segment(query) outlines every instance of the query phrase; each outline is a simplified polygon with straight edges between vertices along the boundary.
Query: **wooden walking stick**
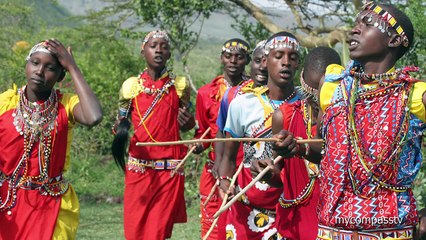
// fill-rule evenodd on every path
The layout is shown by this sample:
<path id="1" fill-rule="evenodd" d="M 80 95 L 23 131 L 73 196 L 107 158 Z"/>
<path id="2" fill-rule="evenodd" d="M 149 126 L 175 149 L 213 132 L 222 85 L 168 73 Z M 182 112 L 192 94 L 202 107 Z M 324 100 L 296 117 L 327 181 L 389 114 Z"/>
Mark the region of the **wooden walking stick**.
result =
<path id="1" fill-rule="evenodd" d="M 174 175 L 178 170 L 178 169 L 182 167 L 182 166 L 192 153 L 196 148 L 197 146 L 193 145 L 195 146 L 192 146 L 191 148 L 182 160 L 175 168 L 171 173 L 172 178 Z M 209 127 L 208 127 L 205 132 L 204 132 L 200 138 L 201 139 L 202 139 L 210 132 L 211 128 Z"/>
<path id="2" fill-rule="evenodd" d="M 202 139 L 182 140 L 178 141 L 158 142 L 138 142 L 137 141 L 136 146 L 156 146 L 175 145 L 186 144 L 199 143 L 220 142 L 247 142 L 251 141 L 262 142 L 276 142 L 281 140 L 277 138 L 214 138 L 212 139 Z M 297 139 L 296 142 L 299 143 L 309 143 L 322 142 L 322 139 Z"/>
<path id="3" fill-rule="evenodd" d="M 232 187 L 235 183 L 238 176 L 241 171 L 242 171 L 244 163 L 242 162 L 241 162 L 239 167 L 235 174 L 234 174 L 232 178 L 229 186 Z M 207 240 L 208 236 L 210 235 L 214 228 L 217 223 L 218 219 L 218 215 L 217 217 L 215 213 L 214 218 L 215 218 L 210 228 L 206 234 L 203 238 L 203 240 Z M 220 210 L 226 203 L 226 199 L 228 198 L 228 194 L 226 193 L 224 196 L 223 201 L 221 205 Z"/>
<path id="4" fill-rule="evenodd" d="M 203 204 L 205 206 L 206 206 L 208 202 L 209 202 L 213 195 L 217 187 L 217 184 L 218 186 L 220 182 L 219 178 L 213 186 L 208 196 Z"/>
<path id="5" fill-rule="evenodd" d="M 216 213 L 214 216 L 216 218 L 222 213 L 226 210 L 235 202 L 257 182 L 272 168 L 269 165 L 263 169 L 253 180 L 236 195 L 225 205 L 220 207 L 220 208 Z M 275 164 L 279 162 L 282 158 L 283 157 L 279 156 L 275 158 L 273 162 Z"/>

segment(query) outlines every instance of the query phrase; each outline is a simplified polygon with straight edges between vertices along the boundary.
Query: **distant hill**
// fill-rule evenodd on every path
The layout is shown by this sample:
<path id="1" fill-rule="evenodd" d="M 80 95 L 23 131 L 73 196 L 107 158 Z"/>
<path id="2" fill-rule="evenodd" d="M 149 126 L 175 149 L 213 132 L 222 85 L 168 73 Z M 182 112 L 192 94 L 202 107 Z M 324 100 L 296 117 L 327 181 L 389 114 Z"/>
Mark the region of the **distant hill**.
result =
<path id="1" fill-rule="evenodd" d="M 222 13 L 213 13 L 209 19 L 205 20 L 202 32 L 200 38 L 203 39 L 208 39 L 211 41 L 218 41 L 220 42 L 233 37 L 242 37 L 236 30 L 231 27 L 234 21 L 230 16 Z M 67 0 L 58 0 L 58 3 L 74 15 L 84 15 L 91 10 L 100 10 L 108 4 L 100 0 L 75 0 L 71 1 Z M 273 21 L 285 27 L 291 26 L 294 22 L 290 13 L 286 11 L 267 4 L 265 0 L 261 1 L 257 0 L 256 2 L 262 2 L 262 5 L 265 11 L 273 16 Z M 194 29 L 198 29 L 201 23 L 199 22 L 194 25 Z M 148 31 L 154 28 L 151 27 L 144 27 L 141 29 Z"/>

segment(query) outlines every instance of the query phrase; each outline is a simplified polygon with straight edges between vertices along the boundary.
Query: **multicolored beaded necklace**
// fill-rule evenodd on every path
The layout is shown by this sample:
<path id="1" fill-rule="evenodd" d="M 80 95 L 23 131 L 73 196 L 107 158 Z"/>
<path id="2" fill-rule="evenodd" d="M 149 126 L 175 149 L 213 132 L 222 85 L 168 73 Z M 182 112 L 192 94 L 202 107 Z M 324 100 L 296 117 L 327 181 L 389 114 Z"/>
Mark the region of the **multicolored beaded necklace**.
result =
<path id="1" fill-rule="evenodd" d="M 0 197 L 0 211 L 13 208 L 16 201 L 16 194 L 17 188 L 31 188 L 36 185 L 40 191 L 45 190 L 50 196 L 56 196 L 64 193 L 67 188 L 60 189 L 58 192 L 52 190 L 45 184 L 49 183 L 49 175 L 50 159 L 55 130 L 57 122 L 56 121 L 58 113 L 58 98 L 56 90 L 52 89 L 49 97 L 44 103 L 33 103 L 28 100 L 25 94 L 26 87 L 19 90 L 19 100 L 18 105 L 15 111 L 12 115 L 14 119 L 13 123 L 18 133 L 24 137 L 24 152 L 17 166 L 13 172 L 9 177 L 9 184 L 7 196 L 4 201 Z M 28 162 L 30 158 L 31 152 L 36 142 L 39 142 L 38 157 L 39 170 L 40 174 L 37 176 L 28 176 Z M 9 210 L 8 215 L 12 214 Z"/>
<path id="2" fill-rule="evenodd" d="M 154 86 L 152 88 L 148 88 L 144 85 L 143 72 L 140 74 L 138 80 L 143 93 L 150 95 L 155 95 L 155 96 L 149 107 L 148 107 L 143 116 L 140 113 L 136 94 L 135 99 L 136 109 L 140 119 L 138 126 L 143 125 L 147 133 L 152 141 L 156 142 L 156 141 L 153 137 L 148 130 L 148 129 L 145 124 L 146 119 L 151 113 L 156 104 L 159 102 L 164 95 L 169 93 L 169 88 L 174 85 L 175 81 L 175 76 L 169 70 L 168 72 L 169 80 L 159 89 L 155 89 Z M 148 89 L 150 90 L 145 90 Z"/>
<path id="3" fill-rule="evenodd" d="M 397 192 L 405 191 L 410 187 L 388 184 L 397 177 L 391 174 L 386 175 L 381 171 L 380 167 L 385 165 L 394 168 L 397 161 L 402 150 L 402 143 L 406 140 L 409 122 L 409 102 L 411 98 L 412 91 L 408 91 L 407 84 L 414 81 L 408 74 L 407 76 L 408 71 L 416 70 L 416 68 L 410 67 L 401 70 L 397 70 L 391 73 L 381 74 L 366 74 L 359 72 L 349 71 L 355 77 L 350 88 L 350 92 L 347 92 L 348 86 L 342 87 L 342 93 L 348 104 L 347 118 L 349 123 L 347 128 L 349 139 L 349 145 L 353 146 L 352 153 L 358 157 L 363 168 L 363 173 L 368 176 L 368 180 L 358 184 L 353 171 L 349 167 L 349 175 L 354 193 L 362 197 L 368 198 L 368 196 L 361 196 L 362 189 L 369 184 L 374 184 L 376 187 L 370 191 L 368 195 L 374 194 L 376 188 L 382 187 Z M 403 108 L 401 112 L 395 121 L 399 123 L 395 131 L 394 138 L 390 144 L 375 155 L 371 154 L 369 150 L 364 147 L 364 142 L 361 132 L 358 132 L 355 117 L 355 105 L 358 99 L 366 99 L 392 95 L 401 95 L 398 105 Z M 378 86 L 370 89 L 364 89 L 360 82 L 365 78 L 371 80 L 379 80 Z M 367 158 L 374 161 L 367 163 Z M 366 109 L 370 109 L 367 105 Z"/>
<path id="4" fill-rule="evenodd" d="M 258 132 L 262 129 L 269 118 L 271 118 L 275 110 L 279 108 L 281 105 L 290 100 L 296 96 L 296 91 L 293 91 L 290 95 L 280 102 L 278 105 L 273 103 L 273 101 L 269 99 L 267 95 L 266 94 L 266 99 L 267 99 L 269 104 L 272 108 L 272 109 L 260 124 L 256 127 L 254 129 L 251 135 L 253 137 L 257 136 Z M 265 110 L 266 112 L 266 109 Z"/>

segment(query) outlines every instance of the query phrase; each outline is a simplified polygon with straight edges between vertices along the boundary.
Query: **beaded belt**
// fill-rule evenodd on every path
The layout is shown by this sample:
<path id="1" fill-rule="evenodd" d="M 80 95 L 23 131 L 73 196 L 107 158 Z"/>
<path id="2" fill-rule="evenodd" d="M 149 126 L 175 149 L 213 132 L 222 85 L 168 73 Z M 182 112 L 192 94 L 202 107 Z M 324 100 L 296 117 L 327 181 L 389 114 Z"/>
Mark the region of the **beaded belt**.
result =
<path id="1" fill-rule="evenodd" d="M 55 196 L 63 195 L 68 189 L 69 185 L 69 182 L 64 179 L 62 175 L 52 178 L 49 179 L 45 182 L 38 182 L 30 178 L 28 178 L 24 180 L 19 183 L 18 187 L 25 190 L 39 190 L 42 195 L 46 195 Z"/>
<path id="2" fill-rule="evenodd" d="M 407 227 L 399 229 L 395 228 L 379 229 L 359 231 L 355 231 L 332 228 L 320 225 L 318 227 L 318 234 L 317 239 L 332 240 L 379 240 L 383 239 L 404 240 L 413 239 L 413 235 L 414 229 L 413 227 Z"/>
<path id="3" fill-rule="evenodd" d="M 175 169 L 177 165 L 182 161 L 180 160 L 171 159 L 151 160 L 144 160 L 135 158 L 131 156 L 129 156 L 127 167 L 131 171 L 144 173 L 146 167 L 151 168 L 157 170 L 171 170 Z"/>

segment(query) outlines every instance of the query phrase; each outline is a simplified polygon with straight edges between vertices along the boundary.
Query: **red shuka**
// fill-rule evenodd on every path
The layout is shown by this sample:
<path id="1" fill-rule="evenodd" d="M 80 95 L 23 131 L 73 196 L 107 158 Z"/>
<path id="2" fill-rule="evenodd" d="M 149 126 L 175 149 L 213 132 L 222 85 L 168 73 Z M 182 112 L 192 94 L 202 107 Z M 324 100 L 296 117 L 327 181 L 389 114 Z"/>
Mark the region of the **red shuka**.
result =
<path id="1" fill-rule="evenodd" d="M 277 207 L 277 226 L 279 234 L 284 238 L 293 240 L 304 239 L 308 240 L 317 238 L 318 220 L 316 210 L 319 197 L 319 186 L 317 181 L 315 181 L 313 191 L 306 201 L 293 207 L 283 208 L 278 202 Z M 289 159 L 285 159 L 281 173 L 281 179 L 283 183 L 283 195 L 286 200 L 296 199 L 303 190 L 310 180 L 306 166 L 303 158 L 295 156 Z M 295 137 L 307 138 L 307 128 L 302 110 L 303 102 L 299 100 L 293 103 L 285 103 L 280 107 L 283 117 L 283 128 L 293 133 Z M 317 132 L 313 128 L 312 133 Z"/>

